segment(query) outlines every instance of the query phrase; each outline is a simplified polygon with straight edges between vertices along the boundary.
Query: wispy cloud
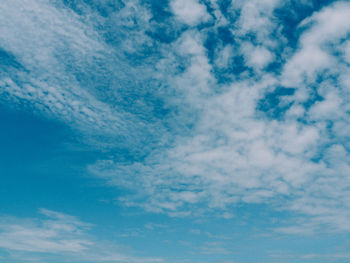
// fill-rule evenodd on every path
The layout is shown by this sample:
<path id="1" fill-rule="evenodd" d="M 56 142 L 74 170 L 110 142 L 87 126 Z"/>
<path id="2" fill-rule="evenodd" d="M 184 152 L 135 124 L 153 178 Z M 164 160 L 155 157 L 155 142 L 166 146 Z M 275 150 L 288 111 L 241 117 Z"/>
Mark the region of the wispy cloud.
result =
<path id="1" fill-rule="evenodd" d="M 71 216 L 48 210 L 42 209 L 41 213 L 47 216 L 49 219 L 39 222 L 29 222 L 18 220 L 18 222 L 12 218 L 1 218 L 0 247 L 11 250 L 25 251 L 30 252 L 49 252 L 53 253 L 72 252 L 76 253 L 85 250 L 94 243 L 85 239 L 83 235 L 90 226 Z"/>
<path id="2" fill-rule="evenodd" d="M 66 261 L 73 262 L 82 260 L 92 262 L 163 262 L 158 258 L 147 258 L 135 257 L 118 251 L 117 247 L 90 234 L 89 232 L 92 225 L 81 221 L 73 216 L 41 208 L 40 213 L 45 218 L 29 218 L 25 219 L 7 216 L 0 217 L 0 249 L 4 249 L 11 252 L 15 257 L 19 257 L 25 261 L 30 261 L 33 257 L 38 263 L 51 256 L 59 257 Z"/>
<path id="3" fill-rule="evenodd" d="M 151 135 L 152 123 L 145 126 L 145 119 L 143 115 L 150 111 L 154 111 L 152 103 L 139 98 L 143 95 L 139 93 L 132 98 L 127 94 L 129 89 L 139 85 L 139 81 L 145 80 L 149 74 L 146 67 L 140 66 L 137 71 L 129 62 L 126 56 L 139 51 L 148 39 L 144 28 L 140 31 L 128 20 L 134 11 L 143 12 L 143 16 L 138 18 L 147 20 L 146 9 L 139 7 L 136 1 L 129 1 L 120 13 L 118 18 L 112 17 L 106 22 L 102 16 L 96 13 L 92 13 L 87 4 L 80 4 L 83 14 L 79 14 L 58 1 L 54 4 L 44 0 L 20 1 L 2 1 L 1 15 L 4 19 L 0 22 L 1 42 L 1 47 L 4 53 L 14 57 L 21 67 L 15 68 L 3 61 L 6 70 L 2 72 L 0 80 L 2 100 L 9 104 L 13 101 L 29 106 L 34 111 L 62 121 L 79 130 L 88 142 L 93 143 L 101 148 L 118 144 L 122 147 L 136 146 L 140 141 Z M 126 27 L 130 28 L 128 32 L 132 45 L 120 41 L 119 35 L 114 36 L 97 30 L 95 25 L 99 23 L 113 23 L 115 31 L 123 35 Z M 88 19 L 84 12 L 90 12 L 91 19 Z M 150 99 L 157 100 L 149 95 Z"/>

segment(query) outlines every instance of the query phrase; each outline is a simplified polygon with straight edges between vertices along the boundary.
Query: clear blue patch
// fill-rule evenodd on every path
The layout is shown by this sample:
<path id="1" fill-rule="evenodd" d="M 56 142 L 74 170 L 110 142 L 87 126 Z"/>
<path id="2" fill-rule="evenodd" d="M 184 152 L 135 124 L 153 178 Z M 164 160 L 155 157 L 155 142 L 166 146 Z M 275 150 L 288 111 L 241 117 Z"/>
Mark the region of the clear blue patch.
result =
<path id="1" fill-rule="evenodd" d="M 213 72 L 216 79 L 219 84 L 229 83 L 233 80 L 239 78 L 240 74 L 246 71 L 250 71 L 248 67 L 245 64 L 244 57 L 241 55 L 236 55 L 230 58 L 229 64 L 225 68 L 221 68 L 217 67 L 215 62 L 217 54 L 217 47 L 221 47 L 227 45 L 231 45 L 235 49 L 238 44 L 235 39 L 235 38 L 227 27 L 220 27 L 216 30 L 212 30 L 208 32 L 207 37 L 204 43 L 204 47 L 206 48 L 209 61 L 213 68 Z M 239 54 L 238 51 L 233 53 Z"/>
<path id="2" fill-rule="evenodd" d="M 161 25 L 155 25 L 152 31 L 148 31 L 145 33 L 153 39 L 160 42 L 160 43 L 164 43 L 168 44 L 174 41 L 179 38 L 181 34 L 185 31 L 185 28 L 180 28 L 179 30 L 175 30 L 171 28 L 164 24 L 159 24 Z"/>
<path id="3" fill-rule="evenodd" d="M 228 27 L 218 27 L 217 30 L 218 30 L 217 35 L 219 39 L 224 43 L 222 44 L 230 44 L 235 45 L 236 43 L 234 36 Z"/>
<path id="4" fill-rule="evenodd" d="M 294 94 L 296 89 L 293 88 L 277 87 L 274 91 L 266 94 L 265 97 L 260 100 L 257 104 L 257 110 L 261 112 L 266 116 L 273 119 L 281 119 L 286 111 L 289 109 L 292 104 L 293 103 L 290 103 L 286 105 L 282 105 L 280 104 L 281 100 L 284 96 L 290 96 Z"/>
<path id="5" fill-rule="evenodd" d="M 232 0 L 220 0 L 222 1 L 218 1 L 219 8 L 221 12 L 230 23 L 233 24 L 236 22 L 239 17 L 241 12 L 240 11 L 239 9 L 235 9 L 231 8 L 231 6 Z"/>
<path id="6" fill-rule="evenodd" d="M 152 18 L 155 22 L 160 23 L 164 23 L 168 18 L 173 16 L 169 9 L 169 0 L 144 0 L 145 5 L 149 6 L 149 7 L 152 12 L 153 16 Z"/>
<path id="7" fill-rule="evenodd" d="M 302 33 L 302 29 L 297 30 L 297 27 L 303 20 L 324 7 L 336 1 L 332 0 L 313 0 L 305 4 L 300 1 L 293 0 L 295 1 L 288 1 L 285 5 L 280 8 L 275 10 L 274 14 L 279 21 L 281 25 L 283 25 L 282 29 L 282 33 L 288 40 L 288 46 L 293 49 L 297 48 L 297 44 L 301 33 Z"/>
<path id="8" fill-rule="evenodd" d="M 0 71 L 7 71 L 11 68 L 19 69 L 24 70 L 24 67 L 19 63 L 14 55 L 1 48 L 0 49 Z"/>

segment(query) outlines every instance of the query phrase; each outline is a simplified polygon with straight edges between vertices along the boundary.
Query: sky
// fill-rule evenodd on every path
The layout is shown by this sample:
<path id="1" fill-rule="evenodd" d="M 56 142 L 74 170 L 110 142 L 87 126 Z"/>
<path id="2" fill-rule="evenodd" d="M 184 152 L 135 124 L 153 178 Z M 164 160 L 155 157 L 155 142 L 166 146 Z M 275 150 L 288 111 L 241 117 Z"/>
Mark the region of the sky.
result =
<path id="1" fill-rule="evenodd" d="M 0 263 L 9 263 L 305 263 L 344 263 L 350 260 L 350 1 L 322 0 L 0 0 Z"/>

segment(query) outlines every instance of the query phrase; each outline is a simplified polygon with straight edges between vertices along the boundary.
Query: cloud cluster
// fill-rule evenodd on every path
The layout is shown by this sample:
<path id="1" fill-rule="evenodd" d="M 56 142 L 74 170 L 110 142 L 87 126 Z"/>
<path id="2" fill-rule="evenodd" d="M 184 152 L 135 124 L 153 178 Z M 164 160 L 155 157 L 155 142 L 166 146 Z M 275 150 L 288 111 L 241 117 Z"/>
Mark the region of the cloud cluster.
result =
<path id="1" fill-rule="evenodd" d="M 285 209 L 295 214 L 300 227 L 310 227 L 315 230 L 325 225 L 332 230 L 349 230 L 349 168 L 349 100 L 349 36 L 350 28 L 347 18 L 350 13 L 349 2 L 339 1 L 303 18 L 291 29 L 281 15 L 294 7 L 292 3 L 275 0 L 257 1 L 233 1 L 225 5 L 220 1 L 172 0 L 157 12 L 141 1 L 122 1 L 113 8 L 97 12 L 83 1 L 75 8 L 42 0 L 32 0 L 30 5 L 23 5 L 23 1 L 4 1 L 0 16 L 7 18 L 0 22 L 0 35 L 1 47 L 8 55 L 8 67 L 0 74 L 1 98 L 7 101 L 28 102 L 37 109 L 66 122 L 91 139 L 98 133 L 99 145 L 109 142 L 104 151 L 124 147 L 129 151 L 141 153 L 137 158 L 107 157 L 89 166 L 90 173 L 105 179 L 111 185 L 131 190 L 133 194 L 120 198 L 127 205 L 141 206 L 150 211 L 167 213 L 172 216 L 198 215 L 210 211 L 229 218 L 233 205 L 254 203 L 267 204 L 273 209 Z M 283 232 L 298 232 L 295 226 L 278 229 Z M 309 8 L 309 3 L 297 1 L 299 6 Z M 13 68 L 12 55 L 21 67 Z"/>
<path id="2" fill-rule="evenodd" d="M 1 75 L 1 93 L 17 99 L 28 101 L 36 107 L 68 122 L 78 122 L 77 127 L 86 125 L 91 126 L 95 125 L 105 129 L 109 128 L 107 123 L 117 124 L 120 118 L 109 106 L 95 99 L 85 87 L 80 87 L 72 73 L 66 70 L 67 60 L 76 60 L 77 66 L 83 67 L 82 63 L 89 63 L 93 56 L 104 50 L 103 44 L 99 41 L 96 33 L 87 26 L 70 10 L 56 7 L 45 1 L 31 1 L 27 4 L 22 1 L 4 1 L 0 12 L 3 19 L 0 25 L 1 39 L 1 48 L 6 52 L 13 55 L 21 66 L 19 70 L 13 67 L 10 72 Z"/>
<path id="3" fill-rule="evenodd" d="M 191 58 L 187 69 L 173 85 L 188 89 L 186 93 L 194 108 L 200 111 L 198 119 L 190 135 L 177 138 L 174 146 L 163 151 L 156 151 L 140 163 L 124 164 L 109 160 L 100 161 L 89 169 L 95 174 L 108 179 L 111 185 L 133 189 L 137 195 L 123 199 L 128 205 L 140 205 L 151 211 L 165 212 L 175 216 L 202 213 L 205 206 L 215 210 L 228 211 L 236 203 L 268 203 L 276 209 L 286 209 L 304 217 L 300 225 L 315 230 L 324 225 L 333 230 L 347 230 L 348 208 L 347 200 L 350 196 L 347 189 L 350 182 L 347 178 L 349 166 L 348 141 L 336 127 L 346 127 L 349 117 L 346 111 L 349 98 L 348 87 L 343 80 L 348 71 L 348 66 L 343 61 L 346 56 L 346 45 L 339 51 L 343 56 L 337 56 L 335 52 L 350 30 L 344 20 L 350 13 L 348 3 L 342 2 L 327 7 L 304 20 L 299 27 L 307 27 L 301 34 L 298 47 L 293 55 L 287 55 L 280 75 L 263 69 L 275 59 L 270 50 L 277 45 L 285 45 L 285 39 L 277 40 L 271 31 L 277 29 L 273 9 L 278 7 L 278 1 L 268 1 L 260 6 L 249 2 L 236 7 L 242 9 L 237 25 L 237 34 L 241 47 L 225 48 L 219 60 L 226 60 L 223 65 L 228 66 L 227 57 L 232 56 L 232 50 L 241 50 L 248 67 L 255 69 L 253 76 L 241 78 L 225 86 L 224 92 L 212 93 L 213 86 L 217 86 L 204 47 L 203 32 L 184 34 L 177 49 Z M 256 32 L 258 46 L 247 43 L 243 36 L 249 31 Z M 269 25 L 262 32 L 261 25 Z M 288 232 L 287 228 L 278 230 Z"/>
<path id="4" fill-rule="evenodd" d="M 40 114 L 65 122 L 85 135 L 86 141 L 107 147 L 114 147 L 118 143 L 125 148 L 138 143 L 150 135 L 150 131 L 154 128 L 150 122 L 146 127 L 144 115 L 154 110 L 152 92 L 141 89 L 140 83 L 147 85 L 148 68 L 143 65 L 139 67 L 130 64 L 127 57 L 140 51 L 143 46 L 147 44 L 146 27 L 139 31 L 139 25 L 135 25 L 131 18 L 133 13 L 142 14 L 138 19 L 138 23 L 147 23 L 147 16 L 146 9 L 139 7 L 138 1 L 129 1 L 120 12 L 104 19 L 100 14 L 92 11 L 90 6 L 84 3 L 77 5 L 80 9 L 74 10 L 68 7 L 62 2 L 51 3 L 43 0 L 24 1 L 3 1 L 0 15 L 4 18 L 0 23 L 2 64 L 1 70 L 0 87 L 1 101 L 8 104 L 14 101 Z M 142 96 L 149 92 L 150 101 L 144 100 Z M 138 89 L 130 96 L 130 89 L 134 89 Z M 128 33 L 128 42 L 122 39 Z M 104 30 L 99 30 L 95 27 L 103 26 Z M 118 33 L 113 35 L 110 31 Z M 142 90 L 139 95 L 137 90 Z"/>

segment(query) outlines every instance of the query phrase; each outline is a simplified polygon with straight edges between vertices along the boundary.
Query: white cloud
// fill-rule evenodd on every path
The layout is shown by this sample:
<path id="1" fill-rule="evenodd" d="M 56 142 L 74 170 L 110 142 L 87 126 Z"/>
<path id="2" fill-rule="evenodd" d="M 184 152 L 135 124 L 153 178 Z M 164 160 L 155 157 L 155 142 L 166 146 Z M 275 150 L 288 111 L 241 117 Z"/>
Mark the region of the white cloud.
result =
<path id="1" fill-rule="evenodd" d="M 344 85 L 336 80 L 332 82 L 325 76 L 323 83 L 314 83 L 315 73 L 330 65 L 340 65 L 330 70 L 338 70 L 343 81 L 346 81 L 344 66 L 323 45 L 330 42 L 335 43 L 348 32 L 348 26 L 343 24 L 347 15 L 348 3 L 339 3 L 332 5 L 313 15 L 309 20 L 314 22 L 300 37 L 300 48 L 286 63 L 281 77 L 261 70 L 274 59 L 273 48 L 279 40 L 273 39 L 271 33 L 279 27 L 273 21 L 273 10 L 281 3 L 277 1 L 267 1 L 253 6 L 254 1 L 238 3 L 234 8 L 242 8 L 242 13 L 238 23 L 239 27 L 232 31 L 242 34 L 248 32 L 258 32 L 258 45 L 243 46 L 245 41 L 238 42 L 244 52 L 247 64 L 257 69 L 253 79 L 239 79 L 226 86 L 223 92 L 213 93 L 210 88 L 216 86 L 206 54 L 203 48 L 202 33 L 185 32 L 175 46 L 176 53 L 189 59 L 189 66 L 171 82 L 185 92 L 185 102 L 191 102 L 198 121 L 188 135 L 177 137 L 171 148 L 161 149 L 148 156 L 143 163 L 119 163 L 113 160 L 102 160 L 89 167 L 92 173 L 107 179 L 110 184 L 134 190 L 136 194 L 120 199 L 128 205 L 139 205 L 150 211 L 167 213 L 171 215 L 191 215 L 206 212 L 205 205 L 222 216 L 230 211 L 230 207 L 238 203 L 273 203 L 275 208 L 290 210 L 305 220 L 298 221 L 300 226 L 293 225 L 288 228 L 279 228 L 283 232 L 298 232 L 308 222 L 315 231 L 326 225 L 323 231 L 341 231 L 349 229 L 346 222 L 350 217 L 347 211 L 349 195 L 346 187 L 350 182 L 345 175 L 348 170 L 348 150 L 342 146 L 344 139 L 338 135 L 330 134 L 325 121 L 335 121 L 334 132 L 339 134 L 349 118 L 345 111 L 346 105 L 344 101 L 349 98 Z M 290 85 L 297 88 L 293 95 L 283 96 L 278 105 L 273 105 L 281 115 L 281 119 L 272 119 L 257 110 L 260 100 L 269 100 L 266 95 L 281 85 Z M 309 88 L 311 83 L 316 85 L 317 94 L 323 98 L 319 102 L 313 101 L 308 109 L 304 104 L 316 93 Z M 225 51 L 222 56 L 226 66 L 231 52 Z M 332 157 L 335 150 L 334 145 L 339 145 L 337 149 L 338 160 Z M 302 75 L 306 74 L 307 82 L 303 81 Z M 285 197 L 289 198 L 288 202 L 281 201 Z M 202 92 L 206 88 L 208 92 Z"/>
<path id="2" fill-rule="evenodd" d="M 206 255 L 212 255 L 210 254 L 219 255 L 232 254 L 232 251 L 224 247 L 223 248 L 223 244 L 219 242 L 208 242 L 198 249 L 200 249 L 200 253 Z"/>
<path id="3" fill-rule="evenodd" d="M 342 114 L 342 111 L 340 110 L 340 106 L 342 102 L 341 98 L 336 94 L 332 92 L 328 92 L 330 93 L 326 94 L 324 100 L 315 103 L 311 108 L 309 112 L 311 118 L 316 119 L 335 119 L 337 115 Z"/>
<path id="4" fill-rule="evenodd" d="M 203 37 L 199 32 L 188 30 L 182 34 L 180 38 L 173 44 L 172 49 L 187 62 L 185 71 L 183 73 L 169 77 L 173 90 L 182 91 L 184 98 L 190 102 L 193 107 L 202 107 L 199 105 L 195 105 L 194 101 L 201 97 L 205 96 L 211 92 L 210 85 L 215 82 L 211 72 L 212 67 L 209 62 L 203 43 L 204 42 Z"/>
<path id="5" fill-rule="evenodd" d="M 263 1 L 255 0 L 250 0 L 248 1 L 232 1 L 232 6 L 233 10 L 238 9 L 240 10 L 240 16 L 239 16 L 237 32 L 240 35 L 244 35 L 248 33 L 254 33 L 255 37 L 256 37 L 258 42 L 268 46 L 274 46 L 276 41 L 275 39 L 269 37 L 270 33 L 278 34 L 277 27 L 279 26 L 274 23 L 273 18 L 274 17 L 273 12 L 282 2 L 279 0 L 267 0 Z"/>
<path id="6" fill-rule="evenodd" d="M 228 67 L 231 59 L 232 59 L 234 52 L 232 46 L 228 45 L 226 45 L 226 46 L 218 51 L 217 57 L 215 61 L 216 66 L 217 66 L 220 68 L 224 68 Z"/>
<path id="7" fill-rule="evenodd" d="M 272 62 L 273 58 L 273 56 L 269 50 L 267 48 L 263 47 L 259 47 L 259 46 L 255 47 L 248 42 L 244 43 L 242 43 L 242 47 L 246 62 L 247 65 L 256 69 L 261 69 L 268 65 L 268 64 Z"/>
<path id="8" fill-rule="evenodd" d="M 336 58 L 330 54 L 330 48 L 326 45 L 335 45 L 341 38 L 346 37 L 350 30 L 350 26 L 347 21 L 350 13 L 350 5 L 346 2 L 338 2 L 333 5 L 322 10 L 314 14 L 302 22 L 301 26 L 311 26 L 302 34 L 299 45 L 299 49 L 287 63 L 286 63 L 283 75 L 283 83 L 286 85 L 295 86 L 300 85 L 304 78 L 311 82 L 315 80 L 317 74 L 326 69 L 333 71 L 335 69 Z"/>
<path id="9" fill-rule="evenodd" d="M 247 83 L 243 86 L 232 86 L 232 90 L 208 101 L 200 122 L 196 128 L 196 136 L 179 140 L 177 145 L 160 155 L 150 156 L 146 164 L 136 164 L 129 166 L 118 165 L 113 162 L 102 162 L 90 168 L 93 172 L 109 179 L 111 184 L 126 186 L 124 183 L 128 181 L 128 177 L 140 182 L 143 187 L 143 193 L 150 198 L 145 205 L 148 209 L 152 208 L 159 211 L 173 211 L 191 204 L 209 203 L 209 207 L 225 208 L 236 202 L 264 202 L 276 196 L 287 194 L 294 188 L 299 188 L 310 182 L 312 174 L 317 173 L 324 166 L 307 161 L 310 157 L 310 148 L 315 147 L 318 139 L 318 132 L 315 128 L 302 126 L 295 123 L 280 123 L 276 122 L 268 123 L 254 118 L 255 101 L 258 94 L 258 87 Z M 268 85 L 272 83 L 267 80 L 263 85 Z M 135 190 L 140 187 L 135 185 Z"/>
<path id="10" fill-rule="evenodd" d="M 126 263 L 162 262 L 161 258 L 147 258 L 135 257 L 118 251 L 119 249 L 114 245 L 102 240 L 102 241 L 88 233 L 92 225 L 81 221 L 73 216 L 41 208 L 40 213 L 47 218 L 44 219 L 40 218 L 20 218 L 5 216 L 0 217 L 0 249 L 4 249 L 11 252 L 11 255 L 18 257 L 26 262 L 33 258 L 38 262 L 46 259 L 49 255 L 59 257 L 64 261 L 73 262 L 82 260 L 86 262 L 128 262 Z"/>
<path id="11" fill-rule="evenodd" d="M 119 126 L 120 118 L 119 113 L 115 112 L 107 105 L 99 101 L 86 90 L 82 89 L 72 74 L 64 69 L 66 59 L 79 60 L 84 57 L 88 60 L 95 56 L 101 56 L 97 53 L 104 51 L 105 47 L 99 40 L 99 36 L 73 12 L 63 8 L 58 8 L 46 1 L 34 0 L 29 2 L 17 0 L 15 1 L 3 1 L 0 15 L 4 18 L 0 23 L 1 47 L 15 55 L 19 61 L 30 73 L 22 72 L 13 77 L 7 76 L 1 79 L 2 93 L 8 93 L 12 98 L 27 100 L 43 111 L 58 117 L 70 123 L 80 122 L 77 126 L 82 128 L 94 124 L 100 128 L 107 129 L 112 125 Z"/>
<path id="12" fill-rule="evenodd" d="M 111 16 L 109 23 L 113 23 L 114 29 L 123 37 L 126 26 L 128 29 L 128 41 L 120 41 L 117 36 L 113 39 L 119 45 L 106 43 L 104 35 L 96 29 L 96 24 L 103 19 L 93 12 L 85 16 L 79 15 L 60 3 L 53 4 L 49 1 L 42 0 L 16 1 L 3 1 L 0 16 L 4 18 L 0 23 L 0 40 L 2 49 L 15 57 L 22 68 L 12 69 L 11 74 L 5 72 L 0 75 L 0 93 L 2 101 L 9 105 L 15 102 L 30 109 L 36 113 L 65 122 L 79 132 L 83 141 L 101 148 L 115 147 L 116 143 L 124 144 L 124 147 L 137 146 L 144 135 L 147 129 L 153 129 L 151 124 L 146 126 L 144 120 L 123 108 L 126 103 L 125 90 L 133 88 L 138 85 L 140 79 L 147 79 L 151 67 L 141 67 L 137 69 L 129 64 L 123 53 L 139 52 L 141 47 L 149 44 L 146 33 L 149 15 L 140 5 L 137 1 L 129 1 L 119 13 Z M 148 107 L 147 102 L 138 100 L 133 107 L 140 107 L 139 112 L 150 110 L 152 106 Z M 142 30 L 137 29 L 137 18 L 143 26 Z M 82 8 L 89 9 L 82 3 Z M 124 90 L 124 98 L 120 95 Z M 144 85 L 147 81 L 141 81 Z"/>
<path id="13" fill-rule="evenodd" d="M 206 6 L 198 2 L 198 0 L 173 0 L 170 2 L 170 6 L 173 12 L 179 20 L 191 26 L 194 26 L 200 23 L 208 21 L 210 17 L 206 10 Z"/>
<path id="14" fill-rule="evenodd" d="M 347 41 L 344 46 L 344 56 L 347 63 L 350 63 L 350 41 Z"/>
<path id="15" fill-rule="evenodd" d="M 112 147 L 118 148 L 122 141 L 127 149 L 153 147 L 138 143 L 141 137 L 153 134 L 161 143 L 140 162 L 121 163 L 112 157 L 107 157 L 88 167 L 92 173 L 105 179 L 112 185 L 132 189 L 136 194 L 119 199 L 127 205 L 139 205 L 150 211 L 167 213 L 171 216 L 184 216 L 207 212 L 206 207 L 224 217 L 231 217 L 230 208 L 237 203 L 264 203 L 302 215 L 316 230 L 320 226 L 329 224 L 333 230 L 348 230 L 350 196 L 347 189 L 350 183 L 346 175 L 349 171 L 349 144 L 346 132 L 349 128 L 349 78 L 347 45 L 341 47 L 342 60 L 334 56 L 332 47 L 349 33 L 350 27 L 347 22 L 350 8 L 347 2 L 338 2 L 314 14 L 299 26 L 306 27 L 300 38 L 297 51 L 286 59 L 282 74 L 264 72 L 264 68 L 279 55 L 272 53 L 277 46 L 285 44 L 278 24 L 274 19 L 274 11 L 282 1 L 233 1 L 230 8 L 240 10 L 239 18 L 230 29 L 238 45 L 217 48 L 216 66 L 229 67 L 233 55 L 243 55 L 247 65 L 255 69 L 253 73 L 231 74 L 234 82 L 221 86 L 217 85 L 205 44 L 209 30 L 192 28 L 182 33 L 175 42 L 158 46 L 160 59 L 142 53 L 154 44 L 146 35 L 151 18 L 150 13 L 137 1 L 129 1 L 121 12 L 112 15 L 111 27 L 134 29 L 126 40 L 117 37 L 109 46 L 90 23 L 68 9 L 55 6 L 46 1 L 32 0 L 30 5 L 23 5 L 24 1 L 6 1 L 0 15 L 5 18 L 0 23 L 0 38 L 3 48 L 13 54 L 27 70 L 13 75 L 2 77 L 0 81 L 2 94 L 9 94 L 11 101 L 29 101 L 35 107 L 71 124 L 91 136 L 102 134 Z M 121 107 L 119 90 L 143 94 L 144 74 L 157 80 L 160 88 L 149 85 L 145 94 L 153 87 L 171 112 L 169 119 L 158 121 L 152 126 L 131 112 L 140 104 L 147 104 L 143 99 L 133 101 L 125 108 Z M 211 20 L 205 6 L 197 1 L 173 0 L 170 6 L 177 19 L 190 26 Z M 102 66 L 83 73 L 95 75 L 94 70 L 108 67 L 99 80 L 86 88 L 66 66 L 73 65 L 75 69 L 95 62 L 96 57 Z M 294 95 L 284 96 L 271 106 L 280 116 L 274 119 L 258 108 L 262 100 L 269 102 L 268 94 L 275 91 L 278 96 L 278 87 L 284 85 L 296 88 Z M 57 237 L 70 230 L 62 223 L 59 231 L 51 226 L 35 225 L 33 235 L 47 246 L 56 246 L 56 251 L 66 251 L 65 243 L 54 243 L 50 236 L 40 237 L 39 230 L 43 229 Z M 128 65 L 124 52 L 130 56 L 141 53 L 153 63 L 139 65 L 137 56 L 133 66 Z M 11 250 L 20 244 L 23 250 L 31 244 L 16 236 L 16 228 L 5 234 L 14 239 Z M 73 235 L 74 251 L 84 251 L 91 244 L 82 242 Z M 110 74 L 114 76 L 101 92 L 93 87 Z M 214 16 L 222 18 L 214 27 L 227 23 L 217 9 Z M 247 44 L 246 34 L 252 34 L 257 38 L 253 44 Z M 110 68 L 103 60 L 116 60 L 118 65 Z M 298 227 L 279 229 L 284 232 L 297 232 Z M 324 72 L 323 79 L 316 81 L 319 72 Z M 120 255 L 110 255 L 103 258 L 111 260 Z M 118 34 L 126 36 L 128 32 L 121 29 Z M 75 63 L 64 63 L 71 56 Z M 284 196 L 289 198 L 290 202 L 282 202 Z M 307 225 L 302 219 L 300 225 Z"/>
<path id="16" fill-rule="evenodd" d="M 56 253 L 69 252 L 78 253 L 87 249 L 94 243 L 89 240 L 85 240 L 84 233 L 91 226 L 80 221 L 74 217 L 48 210 L 42 209 L 40 212 L 49 218 L 40 222 L 29 222 L 18 220 L 14 220 L 11 218 L 2 218 L 0 226 L 0 247 L 5 249 L 32 252 L 47 252 Z"/>

